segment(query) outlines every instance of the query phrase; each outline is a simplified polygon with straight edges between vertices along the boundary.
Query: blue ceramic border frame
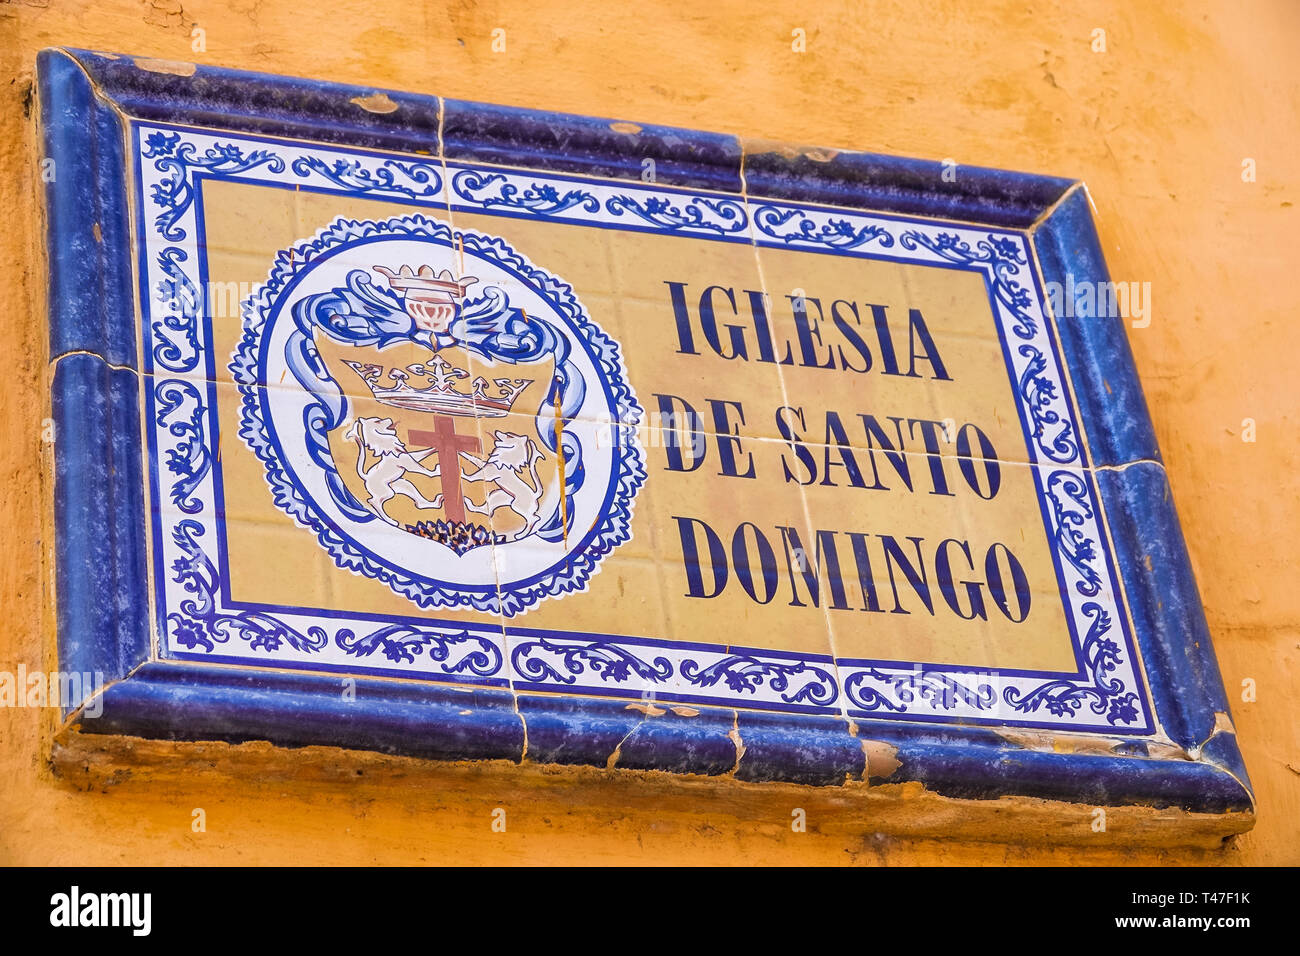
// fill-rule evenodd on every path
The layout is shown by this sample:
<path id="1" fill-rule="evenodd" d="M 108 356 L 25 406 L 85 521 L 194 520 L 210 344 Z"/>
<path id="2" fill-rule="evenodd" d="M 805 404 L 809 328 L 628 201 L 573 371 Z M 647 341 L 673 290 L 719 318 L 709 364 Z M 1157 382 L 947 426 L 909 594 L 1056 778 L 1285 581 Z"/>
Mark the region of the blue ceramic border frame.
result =
<path id="1" fill-rule="evenodd" d="M 331 745 L 441 759 L 491 759 L 605 766 L 616 750 L 620 767 L 832 786 L 854 779 L 886 784 L 917 781 L 943 796 L 985 799 L 1018 795 L 1098 805 L 1138 804 L 1214 813 L 1253 812 L 1254 799 L 1229 716 L 1229 705 L 1121 317 L 1082 316 L 1057 324 L 1158 719 L 1176 748 L 1157 747 L 1144 737 L 1112 738 L 1109 752 L 1059 753 L 1031 747 L 989 729 L 703 707 L 697 717 L 648 719 L 619 700 L 538 695 L 493 688 L 467 690 L 358 678 L 355 702 L 342 701 L 336 677 L 152 661 L 147 613 L 146 538 L 136 371 L 135 316 L 124 150 L 126 117 L 225 128 L 360 147 L 413 151 L 440 148 L 444 157 L 638 180 L 643 158 L 654 158 L 660 182 L 1025 230 L 1035 248 L 1044 282 L 1105 282 L 1109 277 L 1081 182 L 965 166 L 956 182 L 943 182 L 943 164 L 869 154 L 822 151 L 747 151 L 736 137 L 645 125 L 620 133 L 608 121 L 386 91 L 396 109 L 380 115 L 353 104 L 371 89 L 198 66 L 186 76 L 125 57 L 74 50 L 45 50 L 37 60 L 44 156 L 55 160 L 57 175 L 46 186 L 52 412 L 56 428 L 54 494 L 57 650 L 60 670 L 103 673 L 102 715 L 91 720 L 70 706 L 70 723 L 81 731 L 188 740 L 267 740 L 283 746 Z M 896 747 L 897 767 L 868 766 L 866 740 Z"/>

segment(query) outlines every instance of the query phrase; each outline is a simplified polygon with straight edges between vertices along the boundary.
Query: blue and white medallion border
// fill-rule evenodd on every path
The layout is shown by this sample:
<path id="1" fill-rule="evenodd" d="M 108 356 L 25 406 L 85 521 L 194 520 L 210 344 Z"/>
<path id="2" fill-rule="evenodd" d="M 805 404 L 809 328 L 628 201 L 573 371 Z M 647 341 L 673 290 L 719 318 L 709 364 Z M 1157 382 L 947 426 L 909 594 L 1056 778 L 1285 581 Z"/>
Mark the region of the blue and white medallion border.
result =
<path id="1" fill-rule="evenodd" d="M 582 590 L 602 559 L 630 537 L 634 497 L 645 479 L 644 454 L 632 429 L 609 429 L 619 439 L 607 441 L 610 467 L 599 513 L 584 533 L 574 535 L 571 547 L 565 530 L 557 527 L 553 538 L 567 541 L 564 555 L 547 568 L 503 587 L 499 580 L 469 588 L 421 575 L 372 551 L 342 528 L 342 520 L 321 512 L 292 462 L 294 455 L 283 447 L 270 410 L 272 390 L 266 387 L 270 328 L 275 318 L 292 325 L 282 301 L 301 277 L 332 256 L 367 243 L 408 239 L 488 259 L 531 286 L 561 320 L 593 365 L 589 372 L 600 378 L 601 416 L 614 422 L 639 423 L 643 415 L 623 369 L 618 345 L 589 319 L 569 285 L 534 265 L 499 238 L 451 228 L 449 224 L 417 215 L 378 221 L 340 219 L 278 256 L 269 277 L 245 303 L 243 334 L 229 366 L 241 397 L 239 435 L 263 463 L 275 503 L 301 526 L 311 530 L 339 567 L 376 579 L 422 607 L 465 607 L 513 617 L 544 599 Z M 328 449 L 323 407 L 309 403 L 314 439 L 320 446 L 308 449 L 315 468 L 326 468 L 335 482 L 342 483 Z M 591 425 L 577 419 L 582 407 L 564 411 L 565 461 L 581 462 L 582 443 L 574 434 Z M 304 386 L 319 387 L 324 372 L 313 358 L 294 372 Z M 576 485 L 595 475 L 589 464 L 577 466 L 568 484 Z M 555 401 L 543 403 L 550 421 L 560 400 L 558 391 Z M 585 383 L 580 372 L 567 361 L 563 370 Z M 545 441 L 552 454 L 557 436 L 552 428 Z M 375 515 L 362 508 L 361 519 L 373 522 Z M 346 415 L 346 398 L 340 393 L 342 415 Z M 584 386 L 577 401 L 583 402 L 588 394 Z M 534 310 L 533 325 L 543 319 Z M 506 295 L 495 300 L 508 307 Z M 566 490 L 572 512 L 573 495 Z"/>
<path id="2" fill-rule="evenodd" d="M 155 619 L 161 656 L 588 693 L 694 701 L 765 710 L 841 713 L 887 719 L 1014 725 L 1139 735 L 1154 729 L 1095 485 L 1025 234 L 1020 232 L 616 180 L 601 180 L 416 157 L 139 122 L 133 124 L 146 432 L 153 511 L 152 531 Z M 824 659 L 766 651 L 441 622 L 236 604 L 228 595 L 224 559 L 214 375 L 217 362 L 201 290 L 206 287 L 199 177 L 589 225 L 810 250 L 980 271 L 985 275 L 1025 433 L 1041 504 L 1079 664 L 1076 674 L 1015 671 L 981 673 L 957 668 Z"/>

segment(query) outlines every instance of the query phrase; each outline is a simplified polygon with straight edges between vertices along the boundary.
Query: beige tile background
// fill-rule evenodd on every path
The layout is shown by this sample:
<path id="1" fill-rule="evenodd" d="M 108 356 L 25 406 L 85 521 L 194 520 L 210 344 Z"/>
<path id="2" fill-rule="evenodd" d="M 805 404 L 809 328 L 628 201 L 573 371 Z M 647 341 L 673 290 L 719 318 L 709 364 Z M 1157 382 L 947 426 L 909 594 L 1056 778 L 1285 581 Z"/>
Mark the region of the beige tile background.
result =
<path id="1" fill-rule="evenodd" d="M 961 271 L 706 240 L 455 212 L 454 225 L 502 237 L 518 252 L 571 285 L 592 318 L 619 342 L 631 384 L 650 415 L 658 411 L 657 394 L 684 397 L 714 426 L 708 398 L 739 402 L 746 411 L 737 453 L 743 478 L 721 475 L 718 437 L 706 434 L 704 463 L 693 472 L 672 471 L 654 430 L 644 432 L 648 477 L 634 513 L 633 541 L 606 558 L 587 589 L 509 619 L 509 625 L 734 645 L 849 657 L 1039 670 L 1074 670 L 1074 659 L 1030 468 L 1006 463 L 1000 491 L 986 502 L 962 483 L 954 457 L 943 460 L 949 494 L 936 494 L 925 455 L 906 455 L 911 491 L 877 450 L 881 489 L 852 487 L 841 452 L 827 447 L 826 411 L 837 412 L 850 442 L 854 468 L 869 469 L 873 458 L 859 415 L 896 416 L 976 422 L 1010 463 L 1025 460 L 1025 445 L 982 276 Z M 227 531 L 232 596 L 237 600 L 380 613 L 443 616 L 442 609 L 421 610 L 380 583 L 336 567 L 311 532 L 294 526 L 274 505 L 259 462 L 237 435 L 238 394 L 223 386 L 219 400 L 226 496 L 240 512 Z M 203 194 L 211 282 L 253 285 L 264 277 L 277 253 L 341 217 L 379 219 L 422 211 L 420 207 L 219 181 L 205 183 Z M 996 540 L 1008 545 L 1025 568 L 1034 594 L 1028 619 L 1014 623 L 998 613 L 985 588 L 986 619 L 964 620 L 945 605 L 936 580 L 935 551 L 949 536 L 972 544 L 974 568 L 964 573 L 956 551 L 956 578 L 984 583 L 983 554 Z M 355 403 L 353 415 L 396 416 L 403 436 L 417 416 L 377 403 L 343 359 L 400 366 L 425 357 L 417 348 L 353 349 L 321 340 L 322 355 Z M 920 362 L 921 378 L 886 374 L 867 303 L 886 305 L 901 369 L 907 371 L 909 309 L 924 315 L 948 378 Z M 803 578 L 786 565 L 782 526 L 794 528 L 811 561 L 818 552 L 817 530 L 833 530 L 847 606 L 832 610 L 829 582 L 822 583 L 818 609 Z M 710 349 L 699 330 L 698 294 L 713 284 L 735 290 L 740 315 L 717 319 L 744 327 L 751 360 L 724 359 Z M 677 519 L 702 519 L 720 536 L 730 571 L 721 593 L 712 598 L 691 597 L 684 564 L 685 532 L 707 556 L 706 538 Z M 734 534 L 749 521 L 775 553 L 778 578 L 774 595 L 763 604 L 747 595 L 734 567 Z M 881 541 L 870 536 L 870 572 L 857 568 L 849 532 L 895 537 L 929 580 L 932 612 L 895 571 L 892 583 Z M 830 321 L 835 300 L 858 302 L 874 364 L 864 374 L 838 367 L 833 344 L 853 348 Z M 819 298 L 825 313 L 817 362 L 836 361 L 837 368 L 803 367 L 788 294 Z M 759 363 L 756 332 L 744 290 L 768 291 L 778 361 L 789 341 L 796 364 Z M 776 410 L 787 405 L 803 410 L 808 427 L 797 429 L 819 473 L 812 484 L 799 485 L 808 473 L 775 429 Z M 686 282 L 698 355 L 682 355 L 666 281 Z M 214 317 L 219 383 L 230 380 L 225 359 L 239 339 L 241 324 L 234 314 Z M 365 501 L 351 464 L 356 451 L 337 429 L 330 441 L 345 481 Z M 515 404 L 518 411 L 537 406 L 549 374 L 541 366 L 516 372 L 535 379 Z M 485 448 L 494 427 L 529 435 L 532 421 L 516 413 L 507 421 L 479 420 Z M 405 524 L 421 517 L 413 503 L 403 497 L 389 504 L 389 513 Z M 874 576 L 881 606 L 871 612 L 857 576 Z M 904 426 L 905 449 L 922 452 L 921 436 Z M 447 619 L 488 620 L 490 615 L 452 611 Z M 448 360 L 470 369 L 469 355 L 449 349 Z M 498 531 L 511 531 L 505 510 L 492 516 Z M 628 596 L 653 612 L 640 616 L 629 613 Z M 753 529 L 746 529 L 752 561 L 759 557 Z M 437 480 L 415 478 L 432 498 Z"/>

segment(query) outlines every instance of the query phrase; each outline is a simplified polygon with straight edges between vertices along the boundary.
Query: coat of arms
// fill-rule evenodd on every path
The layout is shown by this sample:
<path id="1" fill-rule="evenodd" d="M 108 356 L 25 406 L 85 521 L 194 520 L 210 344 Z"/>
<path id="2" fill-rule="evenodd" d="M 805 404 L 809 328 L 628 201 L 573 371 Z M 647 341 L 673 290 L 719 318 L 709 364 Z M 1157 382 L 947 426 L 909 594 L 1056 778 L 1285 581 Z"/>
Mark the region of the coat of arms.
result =
<path id="1" fill-rule="evenodd" d="M 501 240 L 416 216 L 382 222 L 340 221 L 278 259 L 269 281 L 245 305 L 245 333 L 230 365 L 243 397 L 241 436 L 262 460 L 276 503 L 316 535 L 340 566 L 381 580 L 422 606 L 466 606 L 514 615 L 546 596 L 581 589 L 604 555 L 629 536 L 630 505 L 645 474 L 633 427 L 641 417 L 614 342 L 591 321 L 567 285 L 527 261 Z"/>

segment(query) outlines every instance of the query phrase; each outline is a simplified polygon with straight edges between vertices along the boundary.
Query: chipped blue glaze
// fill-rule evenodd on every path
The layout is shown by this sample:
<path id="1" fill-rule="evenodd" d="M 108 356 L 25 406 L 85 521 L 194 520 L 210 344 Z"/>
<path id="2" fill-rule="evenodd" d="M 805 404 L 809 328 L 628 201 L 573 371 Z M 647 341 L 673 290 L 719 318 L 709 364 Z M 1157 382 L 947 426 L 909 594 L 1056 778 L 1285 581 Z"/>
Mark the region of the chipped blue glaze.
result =
<path id="1" fill-rule="evenodd" d="M 808 240 L 869 249 L 879 237 L 834 225 L 806 227 L 789 216 L 755 217 L 764 201 L 791 200 L 899 216 L 919 215 L 1024 232 L 1037 252 L 1039 281 L 1105 281 L 1107 274 L 1083 191 L 1070 180 L 961 166 L 952 178 L 946 164 L 849 152 L 744 150 L 736 137 L 387 92 L 393 112 L 374 113 L 353 102 L 376 90 L 199 66 L 187 77 L 141 69 L 130 59 L 77 51 L 44 51 L 37 66 L 45 151 L 59 172 L 46 189 L 49 237 L 58 650 L 61 669 L 102 671 L 109 680 L 98 719 L 80 718 L 80 730 L 182 740 L 267 740 L 283 746 L 330 745 L 439 759 L 497 759 L 645 769 L 817 786 L 917 782 L 943 795 L 981 799 L 1020 795 L 1100 805 L 1139 804 L 1213 812 L 1252 810 L 1254 798 L 1229 724 L 1227 700 L 1121 319 L 1083 317 L 1055 324 L 1098 487 L 1158 723 L 1173 747 L 1115 731 L 1110 753 L 1059 753 L 1026 747 L 986 727 L 925 723 L 923 712 L 905 720 L 754 711 L 709 705 L 676 707 L 667 697 L 626 700 L 527 692 L 492 683 L 456 688 L 423 682 L 368 679 L 363 658 L 409 652 L 413 631 L 348 634 L 357 666 L 303 673 L 150 660 L 138 372 L 125 188 L 124 123 L 152 120 L 411 154 L 411 164 L 393 167 L 393 182 L 418 195 L 439 175 L 437 157 L 713 191 L 770 239 Z M 587 196 L 530 192 L 527 185 L 490 194 L 526 215 L 589 203 Z M 896 747 L 897 768 L 867 768 L 864 740 Z M 160 494 L 182 510 L 193 500 L 182 470 Z M 626 207 L 623 217 L 689 221 L 690 212 Z M 168 412 L 183 430 L 194 414 L 187 404 Z M 353 182 L 351 168 L 330 168 L 320 174 Z M 206 464 L 193 454 L 182 463 L 193 472 Z M 475 189 L 507 184 L 476 179 Z"/>
<path id="2" fill-rule="evenodd" d="M 778 717 L 750 712 L 739 712 L 736 730 L 744 749 L 736 774 L 739 779 L 753 782 L 782 781 L 818 786 L 835 786 L 862 779 L 866 768 L 866 756 L 860 740 L 851 734 L 847 723 L 840 718 L 793 715 Z"/>
<path id="3" fill-rule="evenodd" d="M 649 712 L 620 745 L 615 766 L 632 769 L 653 770 L 714 776 L 729 773 L 737 765 L 737 747 L 731 735 L 736 719 L 736 711 L 720 708 L 692 708 L 685 715 L 661 704 L 656 708 L 665 712 L 655 715 Z"/>
<path id="4" fill-rule="evenodd" d="M 518 698 L 518 709 L 528 730 L 528 760 L 532 762 L 577 765 L 605 766 L 620 744 L 644 719 L 643 713 L 629 706 L 627 702 L 588 698 L 520 694 Z"/>

